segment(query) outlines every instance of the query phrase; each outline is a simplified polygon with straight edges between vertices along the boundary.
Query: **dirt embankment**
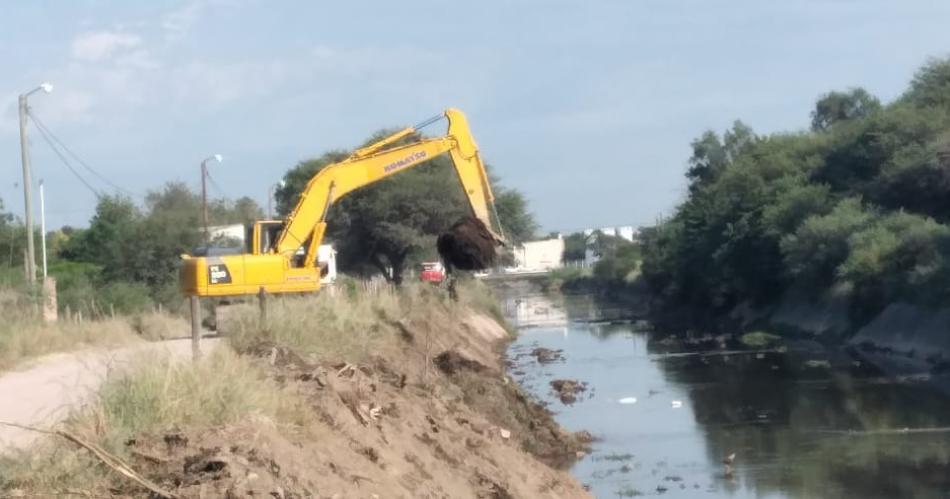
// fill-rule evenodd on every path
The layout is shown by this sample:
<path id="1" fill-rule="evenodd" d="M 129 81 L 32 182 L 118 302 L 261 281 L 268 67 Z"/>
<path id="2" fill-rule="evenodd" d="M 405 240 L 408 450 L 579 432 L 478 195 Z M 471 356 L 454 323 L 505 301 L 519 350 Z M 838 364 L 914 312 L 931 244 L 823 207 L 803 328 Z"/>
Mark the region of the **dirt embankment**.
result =
<path id="1" fill-rule="evenodd" d="M 381 346 L 368 360 L 355 365 L 345 362 L 318 362 L 272 344 L 261 344 L 250 351 L 280 385 L 292 387 L 313 419 L 302 427 L 285 428 L 269 421 L 252 419 L 229 427 L 195 430 L 184 429 L 137 437 L 126 443 L 133 466 L 166 489 L 184 497 L 473 497 L 496 498 L 523 497 L 589 497 L 586 491 L 561 468 L 587 448 L 588 436 L 568 433 L 559 427 L 544 408 L 528 398 L 504 373 L 500 352 L 509 335 L 496 321 L 476 313 L 467 313 L 455 326 L 444 328 L 410 320 L 381 320 L 382 327 L 392 328 L 394 339 Z M 131 489 L 121 492 L 133 496 L 142 491 Z"/>

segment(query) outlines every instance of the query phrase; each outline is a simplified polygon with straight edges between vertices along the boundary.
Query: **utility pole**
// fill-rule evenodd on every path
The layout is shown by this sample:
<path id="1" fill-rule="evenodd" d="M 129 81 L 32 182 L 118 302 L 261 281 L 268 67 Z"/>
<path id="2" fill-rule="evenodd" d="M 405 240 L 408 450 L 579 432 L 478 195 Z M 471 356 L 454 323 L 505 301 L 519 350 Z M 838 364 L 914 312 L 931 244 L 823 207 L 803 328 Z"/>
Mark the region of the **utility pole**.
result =
<path id="1" fill-rule="evenodd" d="M 25 261 L 27 278 L 30 285 L 34 285 L 36 280 L 35 269 L 35 256 L 32 211 L 32 202 L 29 149 L 27 138 L 27 99 L 26 95 L 20 95 L 18 100 L 19 108 L 20 141 L 24 194 L 24 208 L 27 237 L 27 257 Z"/>
<path id="2" fill-rule="evenodd" d="M 207 247 L 210 243 L 209 220 L 207 197 L 207 182 L 208 174 L 207 163 L 211 160 L 215 160 L 219 163 L 223 160 L 223 156 L 219 154 L 215 154 L 201 161 L 201 174 L 202 204 L 204 235 L 204 242 Z"/>
<path id="3" fill-rule="evenodd" d="M 204 243 L 206 247 L 209 245 L 209 222 L 207 200 L 207 168 L 206 164 L 207 160 L 201 162 L 201 192 L 202 214 L 204 233 Z"/>
<path id="4" fill-rule="evenodd" d="M 41 230 L 41 242 L 42 264 L 42 275 L 45 283 L 47 276 L 47 257 L 46 234 L 45 211 L 44 183 L 42 179 L 39 182 L 41 221 L 40 220 Z"/>
<path id="5" fill-rule="evenodd" d="M 53 87 L 48 83 L 43 83 L 38 87 L 19 96 L 18 101 L 20 136 L 21 156 L 23 177 L 24 199 L 24 212 L 27 234 L 27 256 L 25 264 L 28 282 L 31 286 L 35 284 L 36 278 L 32 202 L 29 147 L 27 137 L 28 96 L 41 90 L 47 93 L 51 92 Z"/>

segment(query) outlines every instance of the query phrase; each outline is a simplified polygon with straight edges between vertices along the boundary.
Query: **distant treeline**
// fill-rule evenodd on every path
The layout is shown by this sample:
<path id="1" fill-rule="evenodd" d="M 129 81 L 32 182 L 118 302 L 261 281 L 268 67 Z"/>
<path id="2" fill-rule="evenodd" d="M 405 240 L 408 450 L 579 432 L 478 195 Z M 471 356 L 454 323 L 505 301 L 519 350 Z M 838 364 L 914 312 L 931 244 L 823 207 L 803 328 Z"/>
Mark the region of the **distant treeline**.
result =
<path id="1" fill-rule="evenodd" d="M 848 300 L 852 320 L 860 325 L 890 303 L 900 301 L 929 306 L 950 305 L 950 59 L 932 60 L 916 73 L 903 96 L 885 105 L 860 87 L 821 95 L 811 114 L 811 131 L 758 135 L 739 120 L 721 135 L 710 130 L 694 141 L 687 174 L 690 195 L 668 220 L 642 232 L 643 254 L 642 275 L 657 298 L 660 310 L 674 311 L 686 308 L 705 318 L 722 316 L 744 302 L 758 308 L 775 304 L 790 292 L 819 301 L 832 295 Z"/>

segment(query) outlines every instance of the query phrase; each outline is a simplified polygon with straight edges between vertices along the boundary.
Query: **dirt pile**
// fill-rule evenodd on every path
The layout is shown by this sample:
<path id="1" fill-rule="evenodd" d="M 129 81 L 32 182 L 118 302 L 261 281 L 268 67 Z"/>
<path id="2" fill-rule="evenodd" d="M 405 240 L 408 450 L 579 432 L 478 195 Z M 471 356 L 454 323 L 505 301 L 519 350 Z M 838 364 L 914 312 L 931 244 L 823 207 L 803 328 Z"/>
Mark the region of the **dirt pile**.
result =
<path id="1" fill-rule="evenodd" d="M 489 268 L 494 264 L 496 253 L 496 240 L 482 221 L 471 216 L 463 218 L 454 224 L 449 230 L 438 237 L 437 248 L 440 255 L 450 268 L 454 268 L 462 270 L 481 270 Z"/>
<path id="2" fill-rule="evenodd" d="M 533 497 L 589 497 L 586 491 L 559 467 L 572 463 L 587 447 L 589 435 L 567 433 L 556 424 L 548 411 L 527 397 L 503 372 L 498 350 L 508 336 L 502 327 L 486 316 L 472 313 L 451 327 L 428 334 L 431 324 L 409 320 L 401 321 L 408 335 L 393 329 L 392 343 L 381 345 L 377 355 L 359 363 L 317 361 L 276 345 L 259 344 L 251 353 L 277 383 L 294 390 L 304 402 L 309 421 L 300 427 L 288 428 L 260 417 L 225 427 L 181 429 L 156 435 L 140 435 L 126 443 L 132 466 L 166 489 L 184 497 L 461 497 L 484 498 Z M 127 484 L 128 489 L 111 491 L 120 496 L 138 497 L 143 492 Z"/>
<path id="3" fill-rule="evenodd" d="M 563 403 L 568 405 L 572 404 L 576 401 L 579 394 L 587 390 L 587 383 L 575 380 L 563 379 L 550 381 L 550 385 L 561 401 Z"/>

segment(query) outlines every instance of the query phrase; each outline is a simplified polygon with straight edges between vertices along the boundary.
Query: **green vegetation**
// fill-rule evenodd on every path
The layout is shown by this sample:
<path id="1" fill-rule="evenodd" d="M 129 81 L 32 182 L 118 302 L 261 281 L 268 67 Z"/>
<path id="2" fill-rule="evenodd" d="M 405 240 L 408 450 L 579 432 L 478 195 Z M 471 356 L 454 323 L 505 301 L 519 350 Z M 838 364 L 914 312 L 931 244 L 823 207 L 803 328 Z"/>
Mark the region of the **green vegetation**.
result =
<path id="1" fill-rule="evenodd" d="M 87 318 L 100 318 L 120 314 L 142 314 L 161 304 L 165 309 L 176 311 L 181 307 L 182 300 L 177 283 L 177 269 L 181 255 L 202 244 L 200 197 L 182 183 L 174 182 L 147 194 L 143 207 L 137 206 L 131 199 L 119 196 L 102 196 L 87 229 L 67 227 L 48 233 L 49 274 L 57 279 L 58 303 L 61 313 L 81 314 Z M 25 230 L 23 224 L 3 211 L 0 204 L 0 236 L 4 258 L 0 258 L 0 286 L 28 298 L 33 294 L 24 286 L 23 257 L 25 249 Z M 246 222 L 263 217 L 263 211 L 250 198 L 241 198 L 234 202 L 220 199 L 209 201 L 209 218 L 213 225 Z"/>
<path id="2" fill-rule="evenodd" d="M 950 294 L 950 178 L 950 60 L 934 60 L 919 70 L 904 95 L 886 106 L 860 88 L 821 96 L 812 113 L 812 131 L 759 136 L 740 121 L 722 135 L 708 131 L 695 141 L 688 171 L 689 197 L 664 224 L 643 231 L 643 277 L 668 312 L 684 306 L 706 313 L 706 317 L 724 315 L 742 302 L 761 307 L 776 303 L 792 288 L 817 299 L 833 289 L 847 293 L 854 322 L 866 321 L 891 302 L 902 301 L 926 305 L 946 305 Z"/>
<path id="3" fill-rule="evenodd" d="M 633 243 L 622 238 L 605 234 L 600 231 L 595 231 L 589 236 L 579 233 L 571 234 L 565 237 L 565 248 L 564 259 L 567 266 L 553 271 L 546 278 L 545 287 L 552 289 L 596 289 L 605 290 L 609 293 L 628 289 L 637 282 L 641 274 L 642 253 L 639 244 Z M 589 266 L 579 265 L 586 257 L 589 251 L 598 260 Z"/>
<path id="4" fill-rule="evenodd" d="M 333 241 L 338 251 L 338 268 L 354 275 L 367 276 L 379 273 L 396 284 L 402 283 L 407 271 L 423 260 L 439 260 L 435 247 L 436 237 L 470 211 L 449 157 L 445 154 L 414 168 L 347 195 L 331 208 L 326 237 Z M 514 243 L 531 238 L 537 225 L 527 208 L 526 200 L 519 191 L 502 187 L 493 179 L 498 217 L 507 237 Z M 346 158 L 350 152 L 335 150 L 327 152 L 316 158 L 303 161 L 286 173 L 283 187 L 276 192 L 279 213 L 286 215 L 292 210 L 309 179 L 323 168 Z M 381 131 L 369 138 L 363 145 L 378 141 L 390 133 Z M 419 135 L 411 135 L 396 144 L 419 140 Z"/>

